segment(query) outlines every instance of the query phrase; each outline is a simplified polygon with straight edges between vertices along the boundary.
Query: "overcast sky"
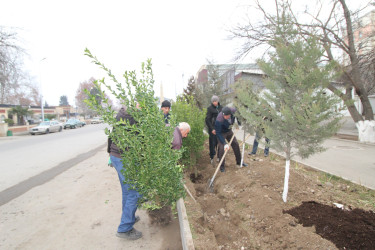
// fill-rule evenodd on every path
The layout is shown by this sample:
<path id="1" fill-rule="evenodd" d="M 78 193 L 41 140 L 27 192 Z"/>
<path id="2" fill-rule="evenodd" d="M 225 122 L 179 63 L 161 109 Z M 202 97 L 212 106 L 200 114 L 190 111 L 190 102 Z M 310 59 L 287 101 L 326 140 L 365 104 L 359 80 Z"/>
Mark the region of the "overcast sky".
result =
<path id="1" fill-rule="evenodd" d="M 104 1 L 94 0 L 66 0 L 62 1 L 40 0 L 0 0 L 0 26 L 17 27 L 21 46 L 29 53 L 25 58 L 25 67 L 38 83 L 42 81 L 42 89 L 45 99 L 49 105 L 58 105 L 60 96 L 67 95 L 70 104 L 74 104 L 75 94 L 80 82 L 87 81 L 90 77 L 101 78 L 104 74 L 83 54 L 86 47 L 117 75 L 117 79 L 121 81 L 124 70 L 139 70 L 142 62 L 152 57 L 156 92 L 158 96 L 162 82 L 165 97 L 174 98 L 176 92 L 181 93 L 191 75 L 195 75 L 200 67 L 210 59 L 217 63 L 232 63 L 236 51 L 240 46 L 239 41 L 228 40 L 228 30 L 239 22 L 243 22 L 246 13 L 251 15 L 252 10 L 246 7 L 253 1 L 247 0 L 141 0 L 132 1 L 120 0 L 108 0 Z M 252 54 L 243 63 L 252 63 L 258 55 Z"/>
<path id="2" fill-rule="evenodd" d="M 75 93 L 80 82 L 87 80 L 91 77 L 99 78 L 103 76 L 102 72 L 83 54 L 86 47 L 108 67 L 112 69 L 120 80 L 124 70 L 139 70 L 142 63 L 148 58 L 152 58 L 156 83 L 155 89 L 158 93 L 162 82 L 165 97 L 174 98 L 175 92 L 181 93 L 186 84 L 189 77 L 196 74 L 201 65 L 205 64 L 207 59 L 213 59 L 218 63 L 231 63 L 236 47 L 235 42 L 226 39 L 229 33 L 225 30 L 235 23 L 243 9 L 241 1 L 237 0 L 226 1 L 210 0 L 203 1 L 199 0 L 179 1 L 174 0 L 100 1 L 92 0 L 88 1 L 68 0 L 63 1 L 35 0 L 0 0 L 0 25 L 7 27 L 17 27 L 21 45 L 29 55 L 25 59 L 25 66 L 38 82 L 41 78 L 43 92 L 45 99 L 49 105 L 58 105 L 60 95 L 67 95 L 70 104 L 74 104 Z"/>

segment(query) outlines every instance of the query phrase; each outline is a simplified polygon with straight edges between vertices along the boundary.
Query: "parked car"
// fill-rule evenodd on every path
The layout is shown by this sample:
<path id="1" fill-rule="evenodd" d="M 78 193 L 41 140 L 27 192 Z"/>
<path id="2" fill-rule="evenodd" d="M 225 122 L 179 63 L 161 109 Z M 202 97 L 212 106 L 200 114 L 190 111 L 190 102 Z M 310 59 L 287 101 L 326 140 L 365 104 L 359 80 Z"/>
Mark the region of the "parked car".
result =
<path id="1" fill-rule="evenodd" d="M 63 127 L 62 124 L 56 121 L 44 121 L 46 122 L 42 122 L 37 126 L 30 129 L 29 132 L 31 135 L 40 134 L 47 134 L 50 132 L 61 132 Z"/>
<path id="2" fill-rule="evenodd" d="M 91 124 L 99 124 L 103 122 L 101 119 L 97 118 L 93 118 L 92 120 L 91 118 Z"/>
<path id="3" fill-rule="evenodd" d="M 69 119 L 64 125 L 64 129 L 70 128 L 70 129 L 74 128 L 74 129 L 78 127 L 82 127 L 82 125 L 80 121 L 76 119 Z"/>
<path id="4" fill-rule="evenodd" d="M 84 121 L 80 121 L 82 127 L 86 125 L 86 122 Z"/>

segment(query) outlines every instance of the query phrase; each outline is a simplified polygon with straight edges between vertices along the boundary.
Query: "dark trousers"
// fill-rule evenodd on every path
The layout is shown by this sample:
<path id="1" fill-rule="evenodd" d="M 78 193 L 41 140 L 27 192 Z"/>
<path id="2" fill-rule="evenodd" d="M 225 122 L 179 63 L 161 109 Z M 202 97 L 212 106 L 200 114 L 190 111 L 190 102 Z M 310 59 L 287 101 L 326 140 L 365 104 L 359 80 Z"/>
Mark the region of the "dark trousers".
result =
<path id="1" fill-rule="evenodd" d="M 212 134 L 212 130 L 210 133 L 209 131 L 209 154 L 211 159 L 213 159 L 216 153 L 216 150 L 218 142 L 216 135 Z"/>
<path id="2" fill-rule="evenodd" d="M 237 141 L 235 136 L 231 144 L 231 146 L 234 152 L 236 160 L 236 164 L 240 164 L 241 162 L 241 154 L 238 142 Z M 220 160 L 224 154 L 224 144 L 221 143 L 219 139 L 218 142 L 218 156 Z M 223 136 L 228 142 L 229 143 L 233 135 L 233 133 L 231 129 L 230 131 L 226 133 L 222 133 Z M 223 171 L 225 170 L 225 159 L 224 159 L 220 167 L 220 170 Z"/>

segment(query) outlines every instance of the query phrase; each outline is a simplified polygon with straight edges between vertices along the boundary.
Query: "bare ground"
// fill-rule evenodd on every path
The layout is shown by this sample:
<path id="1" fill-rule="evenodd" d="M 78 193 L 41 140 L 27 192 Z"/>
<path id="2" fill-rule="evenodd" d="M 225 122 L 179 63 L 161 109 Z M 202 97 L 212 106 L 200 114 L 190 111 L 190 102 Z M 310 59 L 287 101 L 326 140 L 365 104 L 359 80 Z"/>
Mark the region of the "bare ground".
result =
<path id="1" fill-rule="evenodd" d="M 331 175 L 319 172 L 296 163 L 291 163 L 288 200 L 285 204 L 281 198 L 283 187 L 285 160 L 275 155 L 265 158 L 261 149 L 256 157 L 251 157 L 245 154 L 245 162 L 249 163 L 249 167 L 238 169 L 235 164 L 233 151 L 229 151 L 227 158 L 226 173 L 219 172 L 215 180 L 213 193 L 207 191 L 208 181 L 216 170 L 209 162 L 208 151 L 204 152 L 197 165 L 199 175 L 196 177 L 191 171 L 186 173 L 187 185 L 198 203 L 195 203 L 189 196 L 185 200 L 190 224 L 196 249 L 375 249 L 375 192 Z M 334 203 L 344 204 L 344 209 L 337 208 Z"/>

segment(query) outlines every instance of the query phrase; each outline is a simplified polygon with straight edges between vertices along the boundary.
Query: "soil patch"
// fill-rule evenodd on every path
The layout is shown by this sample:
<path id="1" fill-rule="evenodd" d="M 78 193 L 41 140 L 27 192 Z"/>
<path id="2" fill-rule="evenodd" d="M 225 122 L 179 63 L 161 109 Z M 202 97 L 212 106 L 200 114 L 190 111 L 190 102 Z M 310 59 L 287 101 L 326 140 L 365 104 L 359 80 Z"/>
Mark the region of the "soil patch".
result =
<path id="1" fill-rule="evenodd" d="M 291 163 L 288 201 L 284 204 L 282 197 L 285 163 L 284 159 L 273 154 L 265 158 L 261 149 L 256 156 L 250 156 L 246 154 L 245 161 L 250 167 L 237 168 L 232 150 L 228 154 L 226 160 L 226 173 L 219 172 L 214 183 L 214 193 L 207 192 L 208 180 L 213 176 L 215 169 L 210 163 L 207 142 L 204 151 L 197 166 L 199 174 L 204 178 L 194 183 L 190 181 L 190 172 L 185 176 L 186 184 L 198 202 L 196 203 L 189 197 L 185 198 L 185 203 L 196 249 L 342 249 L 353 249 L 352 242 L 357 242 L 349 235 L 357 235 L 369 244 L 363 246 L 357 243 L 354 248 L 369 249 L 374 249 L 375 230 L 374 230 L 375 220 L 371 211 L 375 209 L 375 192 L 331 175 L 325 174 L 293 162 Z M 326 231 L 338 232 L 341 228 L 340 222 L 351 226 L 351 233 L 337 233 L 333 236 L 329 236 Z M 321 216 L 317 221 L 309 223 L 301 218 L 309 218 L 313 213 Z M 304 204 L 316 204 L 316 210 L 304 208 Z M 335 203 L 344 204 L 344 210 L 333 207 Z M 329 227 L 316 223 L 320 221 L 331 223 Z M 351 219 L 347 219 L 342 214 L 349 214 Z M 359 220 L 358 214 L 367 216 Z M 367 239 L 361 236 L 365 230 Z M 326 210 L 340 213 L 335 215 Z M 301 215 L 297 215 L 297 211 L 301 211 Z"/>
<path id="2" fill-rule="evenodd" d="M 153 224 L 161 226 L 165 226 L 169 224 L 171 222 L 172 218 L 172 211 L 170 206 L 165 206 L 159 209 L 149 210 L 147 210 L 148 215 L 150 219 L 151 224 Z"/>
<path id="3" fill-rule="evenodd" d="M 297 218 L 299 223 L 306 227 L 315 226 L 316 232 L 318 234 L 334 243 L 338 247 L 344 249 L 375 249 L 375 213 L 371 211 L 365 211 L 361 209 L 347 210 L 321 204 L 314 201 L 310 201 L 308 202 L 304 202 L 298 207 L 293 208 L 285 212 Z"/>

